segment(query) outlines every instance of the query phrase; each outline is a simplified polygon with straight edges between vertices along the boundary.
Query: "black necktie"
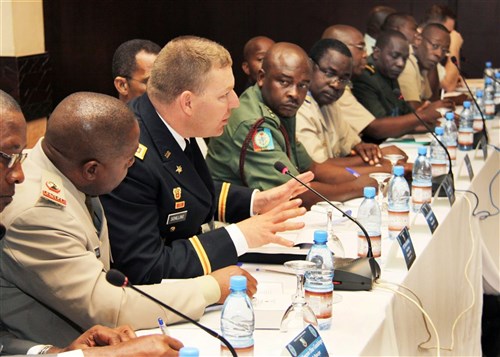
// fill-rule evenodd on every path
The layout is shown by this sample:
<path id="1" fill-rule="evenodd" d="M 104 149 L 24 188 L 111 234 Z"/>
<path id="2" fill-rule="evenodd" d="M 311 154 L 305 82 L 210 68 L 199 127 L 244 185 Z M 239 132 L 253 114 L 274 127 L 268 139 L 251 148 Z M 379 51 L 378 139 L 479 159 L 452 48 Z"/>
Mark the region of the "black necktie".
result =
<path id="1" fill-rule="evenodd" d="M 185 139 L 186 145 L 184 152 L 190 161 L 194 164 L 194 155 L 193 150 L 192 148 L 189 140 Z"/>

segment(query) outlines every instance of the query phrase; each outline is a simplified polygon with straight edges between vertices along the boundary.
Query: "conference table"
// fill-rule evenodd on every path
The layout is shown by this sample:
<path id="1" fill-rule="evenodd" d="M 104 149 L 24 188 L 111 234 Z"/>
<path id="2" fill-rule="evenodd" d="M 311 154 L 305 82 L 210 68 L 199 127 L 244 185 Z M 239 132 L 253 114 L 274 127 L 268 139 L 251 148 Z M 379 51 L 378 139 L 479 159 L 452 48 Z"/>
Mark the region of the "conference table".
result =
<path id="1" fill-rule="evenodd" d="M 481 337 L 482 291 L 492 294 L 500 294 L 500 265 L 499 214 L 487 216 L 498 211 L 500 196 L 500 180 L 497 176 L 500 168 L 500 152 L 494 146 L 488 146 L 488 158 L 484 160 L 482 150 L 464 152 L 458 151 L 456 164 L 453 168 L 455 178 L 456 200 L 451 207 L 447 197 L 434 197 L 431 206 L 439 224 L 433 235 L 421 213 L 410 213 L 410 232 L 417 258 L 408 271 L 397 242 L 387 238 L 386 213 L 383 217 L 381 276 L 370 291 L 334 291 L 342 300 L 333 305 L 332 328 L 319 332 L 330 355 L 341 356 L 361 355 L 398 356 L 430 355 L 481 356 Z M 258 291 L 253 300 L 256 319 L 255 344 L 253 351 L 238 355 L 271 356 L 287 355 L 283 348 L 292 338 L 278 330 L 281 317 L 291 301 L 296 285 L 296 277 L 280 265 L 252 264 L 243 263 L 243 267 L 258 279 Z M 169 334 L 183 341 L 185 345 L 199 348 L 202 356 L 228 355 L 227 351 L 221 349 L 219 341 L 192 325 L 185 323 L 169 326 Z M 289 232 L 282 236 L 299 242 L 312 241 L 314 230 L 326 228 L 326 214 L 314 206 L 306 215 L 297 219 L 305 222 L 305 228 L 299 231 Z M 357 226 L 336 214 L 334 232 L 341 240 L 347 257 L 355 257 L 357 253 Z M 220 332 L 220 307 L 208 308 L 200 323 Z M 421 141 L 430 141 L 428 136 L 418 136 L 412 141 L 394 142 L 404 150 L 413 162 Z M 498 147 L 500 140 L 500 119 L 487 120 L 490 142 Z M 342 203 L 340 208 L 351 211 L 355 217 L 361 198 Z M 474 176 L 471 182 L 464 163 L 465 153 L 470 157 Z M 270 246 L 261 249 L 263 253 L 284 248 Z M 474 192 L 480 200 L 475 211 L 476 197 L 465 189 Z M 297 253 L 298 248 L 290 248 L 289 253 Z M 425 320 L 418 304 L 427 315 Z M 143 333 L 157 333 L 157 330 L 150 330 Z"/>

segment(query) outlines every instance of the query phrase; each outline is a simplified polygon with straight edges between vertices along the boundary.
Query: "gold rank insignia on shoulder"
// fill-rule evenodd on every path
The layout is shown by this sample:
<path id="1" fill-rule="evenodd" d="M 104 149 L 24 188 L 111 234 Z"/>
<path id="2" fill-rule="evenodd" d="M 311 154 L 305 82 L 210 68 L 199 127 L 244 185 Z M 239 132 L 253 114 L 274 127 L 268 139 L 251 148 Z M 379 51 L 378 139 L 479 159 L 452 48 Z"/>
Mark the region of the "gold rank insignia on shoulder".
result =
<path id="1" fill-rule="evenodd" d="M 176 173 L 181 174 L 183 170 L 182 166 L 181 165 L 177 165 L 176 168 Z"/>
<path id="2" fill-rule="evenodd" d="M 309 104 L 311 104 L 312 100 L 312 98 L 310 94 L 308 93 L 306 96 L 304 101 Z"/>
<path id="3" fill-rule="evenodd" d="M 268 111 L 269 115 L 271 118 L 275 118 L 275 115 L 273 111 L 267 106 L 265 106 L 266 110 Z"/>
<path id="4" fill-rule="evenodd" d="M 375 69 L 373 65 L 369 64 L 368 63 L 365 67 L 365 69 L 366 69 L 370 72 L 372 73 L 370 74 L 375 74 Z"/>
<path id="5" fill-rule="evenodd" d="M 136 151 L 135 156 L 137 158 L 141 160 L 143 160 L 145 156 L 148 149 L 147 147 L 141 144 L 139 144 L 139 146 Z"/>

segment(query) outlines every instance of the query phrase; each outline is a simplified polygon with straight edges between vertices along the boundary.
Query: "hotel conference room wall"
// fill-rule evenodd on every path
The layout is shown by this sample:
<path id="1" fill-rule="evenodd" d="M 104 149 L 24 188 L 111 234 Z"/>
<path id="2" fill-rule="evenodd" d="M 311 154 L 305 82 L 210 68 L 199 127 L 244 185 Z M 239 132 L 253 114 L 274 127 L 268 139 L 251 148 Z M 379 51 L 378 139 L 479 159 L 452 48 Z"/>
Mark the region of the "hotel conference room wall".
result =
<path id="1" fill-rule="evenodd" d="M 46 48 L 50 55 L 53 71 L 53 85 L 54 103 L 58 103 L 62 98 L 76 91 L 95 91 L 114 95 L 111 74 L 111 61 L 114 50 L 120 43 L 133 38 L 147 38 L 162 46 L 175 36 L 191 34 L 210 38 L 224 45 L 233 55 L 237 91 L 240 92 L 244 84 L 244 77 L 240 67 L 244 42 L 256 35 L 266 35 L 277 41 L 287 41 L 297 43 L 307 51 L 329 25 L 340 23 L 352 25 L 364 32 L 368 10 L 375 5 L 389 5 L 400 11 L 411 13 L 418 20 L 423 18 L 425 9 L 434 3 L 446 4 L 456 11 L 458 18 L 457 28 L 464 38 L 462 56 L 466 58 L 463 68 L 471 78 L 481 76 L 485 60 L 492 60 L 496 67 L 500 67 L 500 27 L 498 21 L 500 17 L 500 0 L 450 0 L 446 1 L 414 0 L 371 1 L 365 0 L 266 0 L 184 0 L 180 1 L 158 0 L 45 0 L 43 5 Z"/>

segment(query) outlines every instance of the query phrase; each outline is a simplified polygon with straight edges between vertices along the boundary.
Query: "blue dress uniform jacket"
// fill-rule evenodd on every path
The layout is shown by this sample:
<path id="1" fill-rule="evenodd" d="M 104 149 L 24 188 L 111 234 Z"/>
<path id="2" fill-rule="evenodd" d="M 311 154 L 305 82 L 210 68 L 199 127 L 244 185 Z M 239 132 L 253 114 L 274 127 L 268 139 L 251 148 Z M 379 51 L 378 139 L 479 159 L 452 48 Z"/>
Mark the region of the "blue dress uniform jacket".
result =
<path id="1" fill-rule="evenodd" d="M 157 113 L 148 97 L 146 93 L 129 104 L 140 123 L 140 145 L 134 165 L 129 169 L 126 178 L 112 193 L 101 197 L 107 218 L 113 258 L 113 266 L 126 274 L 133 283 L 158 283 L 164 278 L 187 278 L 203 275 L 237 262 L 236 250 L 227 230 L 223 228 L 200 234 L 200 225 L 210 222 L 213 218 L 225 222 L 236 222 L 249 217 L 251 196 L 254 190 L 225 183 L 214 184 L 203 157 L 194 139 L 190 140 L 193 151 L 193 162 L 188 158 Z"/>

